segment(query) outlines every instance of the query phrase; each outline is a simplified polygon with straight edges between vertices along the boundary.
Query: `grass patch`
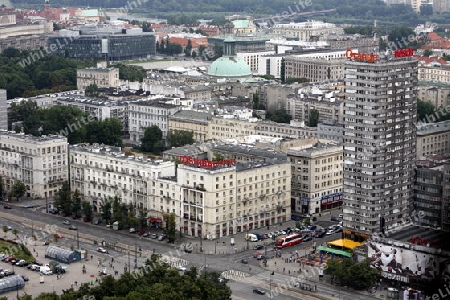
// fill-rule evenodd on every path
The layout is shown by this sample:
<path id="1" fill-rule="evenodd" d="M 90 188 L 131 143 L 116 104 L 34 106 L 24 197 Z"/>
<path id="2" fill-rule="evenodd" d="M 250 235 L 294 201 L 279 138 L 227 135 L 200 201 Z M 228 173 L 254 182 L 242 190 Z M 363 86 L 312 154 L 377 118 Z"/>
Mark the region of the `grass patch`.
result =
<path id="1" fill-rule="evenodd" d="M 4 240 L 0 240 L 0 253 L 13 256 L 17 259 L 22 259 L 28 262 L 32 262 L 36 260 L 35 259 L 27 247 L 22 244 L 18 244 L 10 242 Z"/>

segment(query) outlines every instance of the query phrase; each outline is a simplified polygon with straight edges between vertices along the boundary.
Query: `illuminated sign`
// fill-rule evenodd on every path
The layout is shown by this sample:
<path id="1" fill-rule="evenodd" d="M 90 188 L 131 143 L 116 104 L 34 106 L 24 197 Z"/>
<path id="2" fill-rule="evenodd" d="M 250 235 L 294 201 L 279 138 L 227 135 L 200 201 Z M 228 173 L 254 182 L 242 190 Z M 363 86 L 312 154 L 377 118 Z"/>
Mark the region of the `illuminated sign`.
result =
<path id="1" fill-rule="evenodd" d="M 351 49 L 347 49 L 346 53 L 345 54 L 346 58 L 355 60 L 360 61 L 371 63 L 375 62 L 378 58 L 378 55 L 374 54 L 362 53 L 354 53 Z"/>
<path id="2" fill-rule="evenodd" d="M 394 56 L 397 57 L 404 57 L 413 56 L 414 54 L 414 49 L 410 48 L 406 49 L 401 49 L 394 51 Z"/>
<path id="3" fill-rule="evenodd" d="M 194 165 L 199 167 L 208 168 L 214 168 L 222 166 L 232 165 L 236 163 L 235 159 L 226 160 L 216 161 L 213 162 L 208 160 L 203 160 L 194 158 L 187 156 L 179 156 L 178 158 L 182 164 L 189 165 Z"/>

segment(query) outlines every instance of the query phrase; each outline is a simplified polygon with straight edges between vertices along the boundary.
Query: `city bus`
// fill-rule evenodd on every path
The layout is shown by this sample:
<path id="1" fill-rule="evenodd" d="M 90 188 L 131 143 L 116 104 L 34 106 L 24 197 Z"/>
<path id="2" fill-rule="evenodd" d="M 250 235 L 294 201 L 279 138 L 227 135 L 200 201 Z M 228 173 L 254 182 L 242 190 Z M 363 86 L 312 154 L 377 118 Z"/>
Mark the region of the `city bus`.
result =
<path id="1" fill-rule="evenodd" d="M 280 249 L 298 244 L 302 242 L 302 234 L 296 233 L 283 237 L 279 238 L 275 244 L 275 246 L 279 249 Z"/>

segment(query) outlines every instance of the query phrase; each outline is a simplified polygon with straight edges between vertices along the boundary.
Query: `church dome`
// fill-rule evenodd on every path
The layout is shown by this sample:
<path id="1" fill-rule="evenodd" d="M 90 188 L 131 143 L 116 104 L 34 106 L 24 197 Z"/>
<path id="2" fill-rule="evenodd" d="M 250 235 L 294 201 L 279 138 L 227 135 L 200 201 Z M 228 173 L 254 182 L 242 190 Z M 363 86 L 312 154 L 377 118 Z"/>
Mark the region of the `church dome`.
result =
<path id="1" fill-rule="evenodd" d="M 207 73 L 209 76 L 220 77 L 233 78 L 248 77 L 252 76 L 252 72 L 250 68 L 247 63 L 240 58 L 236 56 L 234 51 L 235 47 L 235 40 L 231 37 L 227 37 L 224 41 L 224 55 L 213 62 L 208 69 Z"/>

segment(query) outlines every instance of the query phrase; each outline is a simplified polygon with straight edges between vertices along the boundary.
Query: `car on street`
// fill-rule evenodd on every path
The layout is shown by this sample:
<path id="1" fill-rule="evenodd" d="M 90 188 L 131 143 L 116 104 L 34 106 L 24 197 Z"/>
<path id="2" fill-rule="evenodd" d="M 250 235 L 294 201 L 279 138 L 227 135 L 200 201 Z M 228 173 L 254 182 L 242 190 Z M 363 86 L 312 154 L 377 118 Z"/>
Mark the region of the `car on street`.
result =
<path id="1" fill-rule="evenodd" d="M 9 205 L 4 205 L 4 209 L 11 209 L 13 208 Z"/>
<path id="2" fill-rule="evenodd" d="M 246 259 L 242 259 L 241 262 L 243 264 L 248 264 L 248 261 Z"/>
<path id="3" fill-rule="evenodd" d="M 15 263 L 16 265 L 22 267 L 27 265 L 26 261 L 22 259 L 18 261 Z"/>
<path id="4" fill-rule="evenodd" d="M 338 222 L 341 220 L 339 218 L 332 216 L 331 219 L 331 221 L 335 221 Z"/>
<path id="5" fill-rule="evenodd" d="M 183 271 L 183 272 L 187 270 L 187 268 L 183 266 L 178 266 L 175 268 L 179 271 Z"/>
<path id="6" fill-rule="evenodd" d="M 12 230 L 12 227 L 10 226 L 6 226 L 6 227 L 8 231 Z"/>
<path id="7" fill-rule="evenodd" d="M 65 225 L 71 225 L 70 221 L 68 220 L 64 220 L 63 223 Z"/>
<path id="8" fill-rule="evenodd" d="M 129 233 L 135 233 L 136 231 L 136 229 L 134 228 L 130 228 L 129 231 Z"/>
<path id="9" fill-rule="evenodd" d="M 253 249 L 256 250 L 260 250 L 264 249 L 264 246 L 262 245 L 255 245 Z"/>
<path id="10" fill-rule="evenodd" d="M 317 229 L 317 226 L 315 225 L 311 225 L 313 226 L 309 226 L 308 229 L 312 231 Z"/>
<path id="11" fill-rule="evenodd" d="M 108 251 L 102 247 L 98 247 L 97 250 L 98 252 L 103 253 L 108 253 Z"/>
<path id="12" fill-rule="evenodd" d="M 16 259 L 12 256 L 11 256 L 7 258 L 3 261 L 9 263 L 14 260 Z"/>
<path id="13" fill-rule="evenodd" d="M 255 258 L 256 258 L 263 253 L 260 252 L 258 251 L 254 253 L 253 256 Z"/>
<path id="14" fill-rule="evenodd" d="M 157 239 L 158 237 L 158 235 L 156 234 L 152 234 L 151 237 L 153 239 Z"/>
<path id="15" fill-rule="evenodd" d="M 326 235 L 326 231 L 320 230 L 322 231 L 317 231 L 315 237 L 318 238 L 322 238 Z"/>
<path id="16" fill-rule="evenodd" d="M 71 230 L 77 230 L 77 227 L 73 225 L 70 225 L 68 229 Z"/>
<path id="17" fill-rule="evenodd" d="M 8 269 L 7 269 L 3 271 L 5 277 L 6 276 L 10 276 L 15 274 L 15 272 Z"/>
<path id="18" fill-rule="evenodd" d="M 95 222 L 94 220 L 94 225 L 100 225 L 102 221 L 100 220 L 96 220 Z"/>
<path id="19" fill-rule="evenodd" d="M 162 240 L 166 239 L 166 236 L 167 235 L 163 234 L 159 236 L 158 239 L 160 241 L 164 241 Z"/>
<path id="20" fill-rule="evenodd" d="M 149 237 L 151 235 L 147 232 L 146 232 L 141 236 L 145 237 Z"/>
<path id="21" fill-rule="evenodd" d="M 253 293 L 261 295 L 265 295 L 266 293 L 265 291 L 258 288 L 254 288 L 253 291 Z"/>
<path id="22" fill-rule="evenodd" d="M 257 260 L 261 260 L 266 259 L 266 256 L 262 254 L 258 255 L 257 258 L 256 256 Z"/>

